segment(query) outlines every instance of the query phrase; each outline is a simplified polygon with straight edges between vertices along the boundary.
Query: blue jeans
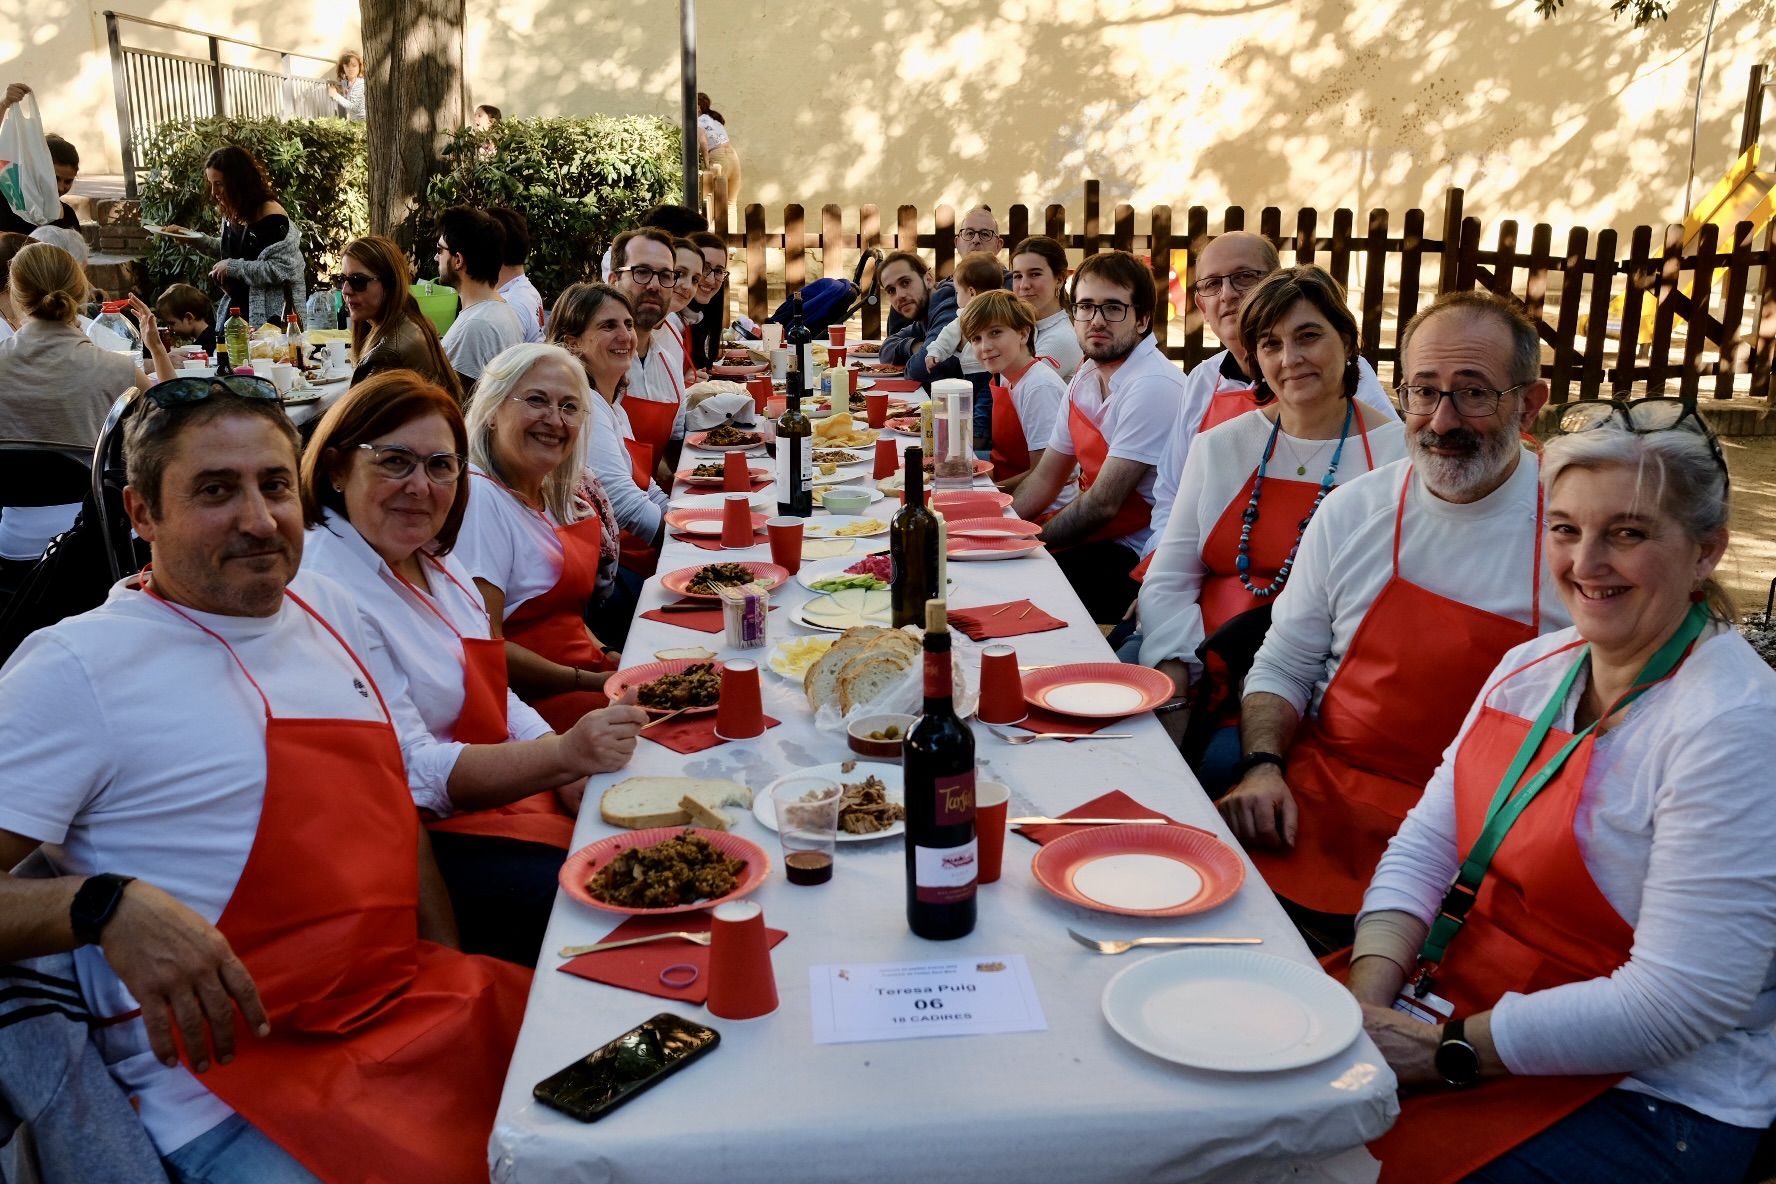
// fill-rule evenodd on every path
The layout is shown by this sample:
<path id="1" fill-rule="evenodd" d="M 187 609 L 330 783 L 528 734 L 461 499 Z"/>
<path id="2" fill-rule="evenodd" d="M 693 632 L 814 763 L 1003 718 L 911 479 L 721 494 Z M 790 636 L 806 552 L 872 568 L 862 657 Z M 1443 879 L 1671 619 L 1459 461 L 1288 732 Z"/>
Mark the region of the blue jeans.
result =
<path id="1" fill-rule="evenodd" d="M 173 1184 L 321 1184 L 319 1179 L 237 1113 L 164 1158 L 162 1162 Z"/>
<path id="2" fill-rule="evenodd" d="M 1739 1184 L 1750 1164 L 1763 1131 L 1719 1122 L 1687 1107 L 1628 1090 L 1613 1089 L 1467 1178 L 1470 1184 L 1618 1184 L 1624 1180 L 1642 1184 Z"/>

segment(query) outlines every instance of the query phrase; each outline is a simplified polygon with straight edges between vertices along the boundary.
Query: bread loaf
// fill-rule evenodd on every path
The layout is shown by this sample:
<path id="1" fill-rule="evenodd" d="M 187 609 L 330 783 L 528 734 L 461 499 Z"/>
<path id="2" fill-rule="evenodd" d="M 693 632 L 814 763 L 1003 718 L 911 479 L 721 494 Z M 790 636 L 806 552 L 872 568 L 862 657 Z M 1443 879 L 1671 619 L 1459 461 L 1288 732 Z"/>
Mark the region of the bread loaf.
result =
<path id="1" fill-rule="evenodd" d="M 726 780 L 672 777 L 641 776 L 628 778 L 608 788 L 600 800 L 600 816 L 608 824 L 633 829 L 686 825 L 692 821 L 694 815 L 683 804 L 688 797 L 711 815 L 721 818 L 723 823 L 718 829 L 725 829 L 726 816 L 720 813 L 720 806 L 751 807 L 752 791 L 744 785 Z M 717 824 L 705 820 L 700 824 L 712 826 Z"/>

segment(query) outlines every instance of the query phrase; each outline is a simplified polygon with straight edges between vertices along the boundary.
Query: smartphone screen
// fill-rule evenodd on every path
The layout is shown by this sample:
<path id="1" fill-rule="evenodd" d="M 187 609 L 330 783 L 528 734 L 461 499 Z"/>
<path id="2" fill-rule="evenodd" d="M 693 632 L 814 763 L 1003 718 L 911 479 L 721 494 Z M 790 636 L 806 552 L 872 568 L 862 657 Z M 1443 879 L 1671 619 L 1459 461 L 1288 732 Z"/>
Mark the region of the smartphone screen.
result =
<path id="1" fill-rule="evenodd" d="M 718 1044 L 720 1034 L 709 1028 L 670 1013 L 661 1013 L 538 1084 L 532 1091 L 537 1100 L 585 1122 L 594 1121 Z"/>

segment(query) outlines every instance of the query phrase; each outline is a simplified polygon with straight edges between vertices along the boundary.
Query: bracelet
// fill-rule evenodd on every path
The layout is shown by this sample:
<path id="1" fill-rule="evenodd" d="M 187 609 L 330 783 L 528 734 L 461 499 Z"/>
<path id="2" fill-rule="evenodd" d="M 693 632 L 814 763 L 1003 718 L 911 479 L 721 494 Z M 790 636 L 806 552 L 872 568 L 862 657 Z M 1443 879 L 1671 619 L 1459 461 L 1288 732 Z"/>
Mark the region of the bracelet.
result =
<path id="1" fill-rule="evenodd" d="M 1175 699 L 1165 702 L 1151 709 L 1155 715 L 1179 712 L 1188 709 L 1191 705 L 1190 696 L 1181 696 Z"/>
<path id="2" fill-rule="evenodd" d="M 582 672 L 580 668 L 574 666 L 573 671 L 573 686 L 575 691 L 581 690 L 581 676 Z"/>

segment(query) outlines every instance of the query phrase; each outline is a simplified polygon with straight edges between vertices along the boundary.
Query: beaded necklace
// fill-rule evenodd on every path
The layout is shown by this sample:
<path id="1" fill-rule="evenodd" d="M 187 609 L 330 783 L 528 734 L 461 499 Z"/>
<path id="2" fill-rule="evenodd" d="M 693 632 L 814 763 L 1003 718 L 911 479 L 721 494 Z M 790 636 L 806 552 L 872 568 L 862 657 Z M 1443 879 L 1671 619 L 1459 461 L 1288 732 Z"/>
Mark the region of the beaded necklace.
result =
<path id="1" fill-rule="evenodd" d="M 1346 411 L 1339 441 L 1312 505 L 1300 523 L 1295 541 L 1273 580 L 1263 588 L 1256 586 L 1249 577 L 1250 565 L 1250 534 L 1258 518 L 1261 492 L 1268 466 L 1277 445 L 1281 426 L 1280 414 L 1273 425 L 1256 474 L 1248 504 L 1242 515 L 1242 526 L 1238 542 L 1236 565 L 1238 577 L 1243 587 L 1255 597 L 1267 598 L 1281 591 L 1287 580 L 1305 532 L 1313 516 L 1331 489 L 1353 418 L 1354 400 L 1347 399 Z"/>

